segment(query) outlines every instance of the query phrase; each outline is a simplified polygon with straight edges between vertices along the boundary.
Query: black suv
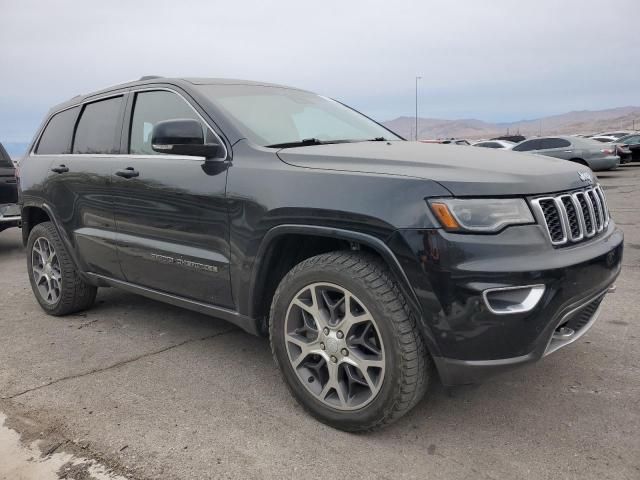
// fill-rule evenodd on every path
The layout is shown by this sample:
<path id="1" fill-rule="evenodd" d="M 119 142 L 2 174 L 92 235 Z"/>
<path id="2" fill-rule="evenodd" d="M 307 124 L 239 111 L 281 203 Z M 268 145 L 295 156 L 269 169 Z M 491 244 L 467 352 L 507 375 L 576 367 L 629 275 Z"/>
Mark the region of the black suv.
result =
<path id="1" fill-rule="evenodd" d="M 235 80 L 146 78 L 74 99 L 53 109 L 39 130 L 21 166 L 20 180 L 23 227 L 31 285 L 41 308 L 53 315 L 65 315 L 91 306 L 98 287 L 116 287 L 225 319 L 250 333 L 269 335 L 274 357 L 291 392 L 309 412 L 326 423 L 345 430 L 373 429 L 396 419 L 417 403 L 437 373 L 445 386 L 473 383 L 494 372 L 536 360 L 582 336 L 595 321 L 601 301 L 620 271 L 624 237 L 609 216 L 605 196 L 587 168 L 568 162 L 513 153 L 409 142 L 341 103 L 299 89 Z"/>
<path id="2" fill-rule="evenodd" d="M 0 232 L 8 228 L 19 226 L 20 220 L 20 210 L 18 204 L 18 195 L 17 182 L 14 165 L 10 157 L 7 153 L 2 144 L 0 144 Z"/>

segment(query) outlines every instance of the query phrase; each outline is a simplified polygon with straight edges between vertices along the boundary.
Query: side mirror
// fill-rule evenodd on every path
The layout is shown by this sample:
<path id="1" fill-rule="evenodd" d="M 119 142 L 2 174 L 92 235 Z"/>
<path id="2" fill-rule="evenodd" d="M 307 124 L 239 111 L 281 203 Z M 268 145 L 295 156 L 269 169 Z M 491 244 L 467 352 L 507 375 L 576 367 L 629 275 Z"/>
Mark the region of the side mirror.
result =
<path id="1" fill-rule="evenodd" d="M 159 122 L 153 127 L 152 136 L 152 149 L 157 152 L 168 154 L 195 156 L 201 156 L 207 158 L 214 158 L 220 153 L 221 147 L 219 143 L 210 143 L 206 144 L 202 125 L 199 121 L 191 119 L 173 119 Z"/>

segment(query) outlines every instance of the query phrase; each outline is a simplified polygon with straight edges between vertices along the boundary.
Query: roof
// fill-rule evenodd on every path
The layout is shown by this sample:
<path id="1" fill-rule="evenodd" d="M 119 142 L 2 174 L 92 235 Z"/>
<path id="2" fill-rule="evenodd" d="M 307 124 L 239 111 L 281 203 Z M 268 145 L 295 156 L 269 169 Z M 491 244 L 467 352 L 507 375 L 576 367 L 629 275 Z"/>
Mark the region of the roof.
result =
<path id="1" fill-rule="evenodd" d="M 246 85 L 284 88 L 298 90 L 302 90 L 293 87 L 265 82 L 244 80 L 240 79 L 214 78 L 182 77 L 165 77 L 148 75 L 150 76 L 144 76 L 137 80 L 111 86 L 91 93 L 78 95 L 64 102 L 53 107 L 52 110 L 56 111 L 65 109 L 83 102 L 88 99 L 109 94 L 111 92 L 125 88 L 131 88 L 146 85 L 160 84 L 165 83 L 180 86 L 180 84 L 203 85 Z"/>

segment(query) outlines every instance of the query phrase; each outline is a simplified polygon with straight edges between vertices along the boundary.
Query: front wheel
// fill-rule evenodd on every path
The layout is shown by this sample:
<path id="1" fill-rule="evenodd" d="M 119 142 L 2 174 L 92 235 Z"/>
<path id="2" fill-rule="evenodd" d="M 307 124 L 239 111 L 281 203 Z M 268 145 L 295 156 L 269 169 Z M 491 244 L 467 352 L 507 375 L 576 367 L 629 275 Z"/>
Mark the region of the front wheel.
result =
<path id="1" fill-rule="evenodd" d="M 376 429 L 397 419 L 414 406 L 426 391 L 431 369 L 431 363 L 412 314 L 403 296 L 386 266 L 374 256 L 358 252 L 333 252 L 308 259 L 296 266 L 285 276 L 274 295 L 270 316 L 270 336 L 273 355 L 291 392 L 306 410 L 325 423 L 342 430 L 355 431 Z"/>

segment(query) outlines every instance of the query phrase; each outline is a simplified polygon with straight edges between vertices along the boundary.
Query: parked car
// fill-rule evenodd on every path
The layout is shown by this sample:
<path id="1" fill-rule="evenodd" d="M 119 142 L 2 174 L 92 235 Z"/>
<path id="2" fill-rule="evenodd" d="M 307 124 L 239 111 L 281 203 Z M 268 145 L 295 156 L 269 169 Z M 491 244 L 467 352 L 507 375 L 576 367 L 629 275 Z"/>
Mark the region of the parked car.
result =
<path id="1" fill-rule="evenodd" d="M 460 145 L 469 146 L 470 142 L 464 139 L 457 139 L 451 138 L 453 139 L 446 139 L 439 142 L 439 143 L 444 144 L 449 144 Z"/>
<path id="2" fill-rule="evenodd" d="M 611 131 L 598 133 L 590 136 L 590 138 L 597 137 L 613 137 L 616 139 L 629 135 L 633 133 L 637 133 L 630 130 L 621 130 L 617 131 Z"/>
<path id="3" fill-rule="evenodd" d="M 17 183 L 14 164 L 1 143 L 0 146 L 0 231 L 13 227 L 19 226 L 20 220 L 20 212 L 18 204 L 18 196 Z"/>
<path id="4" fill-rule="evenodd" d="M 621 163 L 627 163 L 633 161 L 640 161 L 640 133 L 635 133 L 619 138 L 614 144 L 617 149 L 618 154 L 621 158 Z"/>
<path id="5" fill-rule="evenodd" d="M 589 167 L 594 171 L 615 169 L 620 165 L 620 159 L 616 154 L 616 149 L 612 146 L 605 146 L 600 143 L 593 140 L 579 137 L 567 136 L 556 136 L 552 137 L 543 137 L 526 140 L 513 147 L 512 150 L 518 152 L 528 152 L 572 161 Z"/>
<path id="6" fill-rule="evenodd" d="M 44 312 L 64 316 L 91 307 L 99 287 L 112 286 L 224 319 L 253 334 L 268 335 L 276 364 L 292 394 L 308 412 L 331 426 L 350 431 L 376 429 L 398 418 L 418 403 L 438 375 L 445 385 L 473 384 L 492 374 L 539 359 L 580 338 L 596 320 L 601 302 L 620 272 L 624 236 L 609 215 L 604 192 L 588 169 L 573 163 L 512 153 L 405 141 L 381 125 L 333 100 L 294 88 L 235 80 L 152 78 L 74 98 L 50 111 L 20 164 L 20 186 L 26 261 L 33 293 Z"/>
<path id="7" fill-rule="evenodd" d="M 592 140 L 597 141 L 603 143 L 611 143 L 616 141 L 618 137 L 610 136 L 594 136 L 589 138 Z"/>
<path id="8" fill-rule="evenodd" d="M 511 149 L 516 143 L 503 140 L 486 140 L 484 141 L 480 141 L 472 144 L 473 146 L 486 148 L 499 149 Z"/>
<path id="9" fill-rule="evenodd" d="M 491 139 L 494 140 L 500 140 L 509 141 L 514 143 L 518 143 L 523 141 L 527 138 L 522 135 L 517 134 L 513 135 L 505 135 L 493 138 Z"/>
<path id="10" fill-rule="evenodd" d="M 426 140 L 420 140 L 421 143 L 428 143 L 445 144 L 449 144 L 460 145 L 469 146 L 470 144 L 471 143 L 464 139 L 460 139 L 450 138 L 448 139 Z"/>

